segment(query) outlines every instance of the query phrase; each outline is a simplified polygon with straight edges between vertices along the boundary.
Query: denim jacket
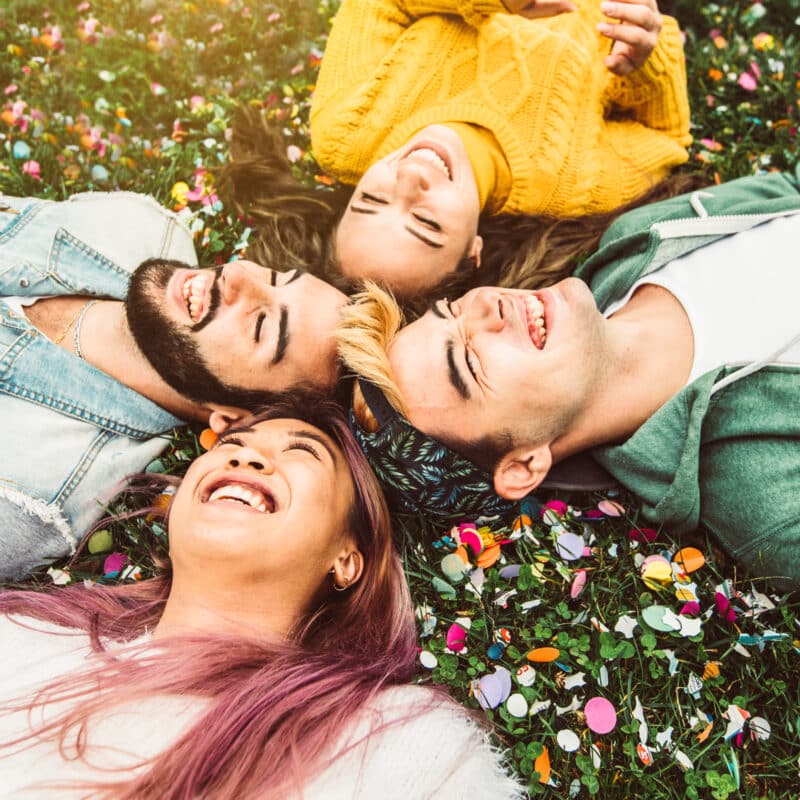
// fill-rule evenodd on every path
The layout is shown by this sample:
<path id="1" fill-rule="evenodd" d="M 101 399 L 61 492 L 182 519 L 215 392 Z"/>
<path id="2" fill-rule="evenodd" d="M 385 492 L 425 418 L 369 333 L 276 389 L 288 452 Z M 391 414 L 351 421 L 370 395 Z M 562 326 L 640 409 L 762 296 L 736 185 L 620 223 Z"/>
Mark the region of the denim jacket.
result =
<path id="1" fill-rule="evenodd" d="M 1 299 L 10 296 L 94 295 L 124 300 L 130 273 L 143 259 L 156 256 L 197 263 L 191 235 L 172 213 L 160 207 L 152 198 L 130 193 L 85 193 L 62 202 L 0 196 L 0 418 L 3 423 L 4 452 L 0 472 L 0 580 L 20 578 L 38 566 L 74 552 L 76 544 L 97 519 L 125 475 L 142 470 L 167 444 L 170 430 L 183 422 L 142 396 L 44 337 L 29 321 Z"/>

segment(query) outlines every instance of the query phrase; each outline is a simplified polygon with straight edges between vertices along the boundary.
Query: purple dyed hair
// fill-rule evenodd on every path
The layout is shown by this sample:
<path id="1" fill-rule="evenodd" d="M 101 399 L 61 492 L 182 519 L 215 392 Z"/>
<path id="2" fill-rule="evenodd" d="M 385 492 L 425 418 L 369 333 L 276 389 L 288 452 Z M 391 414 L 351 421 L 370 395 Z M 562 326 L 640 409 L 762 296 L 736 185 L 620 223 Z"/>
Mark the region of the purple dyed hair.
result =
<path id="1" fill-rule="evenodd" d="M 33 709 L 59 700 L 81 698 L 68 712 L 34 732 L 85 752 L 79 735 L 91 716 L 102 714 L 121 684 L 131 702 L 161 694 L 200 694 L 209 702 L 206 711 L 176 742 L 149 762 L 149 768 L 127 782 L 110 780 L 91 784 L 97 795 L 118 798 L 160 797 L 169 800 L 203 797 L 282 798 L 295 791 L 337 758 L 329 747 L 355 715 L 381 688 L 409 681 L 414 669 L 416 642 L 412 606 L 399 560 L 392 546 L 389 515 L 378 485 L 337 406 L 322 400 L 312 408 L 281 405 L 248 417 L 237 428 L 276 418 L 299 418 L 325 432 L 342 451 L 349 466 L 356 494 L 349 520 L 365 562 L 361 580 L 347 592 L 329 594 L 311 616 L 299 623 L 288 641 L 267 641 L 241 636 L 195 635 L 134 645 L 140 657 L 120 659 L 105 651 L 100 637 L 126 641 L 139 636 L 159 620 L 171 586 L 170 570 L 155 578 L 126 586 L 79 585 L 43 591 L 11 591 L 0 594 L 0 613 L 18 614 L 89 632 L 99 662 L 89 671 L 56 680 L 39 695 L 7 709 Z"/>

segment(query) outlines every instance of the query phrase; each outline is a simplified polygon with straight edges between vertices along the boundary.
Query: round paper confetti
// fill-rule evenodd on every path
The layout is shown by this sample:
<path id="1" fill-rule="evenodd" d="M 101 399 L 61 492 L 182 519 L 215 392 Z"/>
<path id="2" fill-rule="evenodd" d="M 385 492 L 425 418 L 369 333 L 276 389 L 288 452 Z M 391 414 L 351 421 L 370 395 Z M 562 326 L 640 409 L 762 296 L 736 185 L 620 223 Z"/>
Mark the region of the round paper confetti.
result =
<path id="1" fill-rule="evenodd" d="M 557 735 L 557 742 L 560 748 L 566 752 L 574 752 L 578 750 L 580 746 L 580 740 L 578 736 L 574 731 L 567 729 L 562 729 Z"/>
<path id="2" fill-rule="evenodd" d="M 671 609 L 662 605 L 652 605 L 642 610 L 642 617 L 649 627 L 660 632 L 670 632 L 677 629 L 668 620 L 671 616 L 675 616 Z"/>
<path id="3" fill-rule="evenodd" d="M 425 669 L 432 670 L 438 665 L 438 659 L 432 652 L 423 650 L 419 656 L 419 660 L 421 664 Z"/>
<path id="4" fill-rule="evenodd" d="M 528 709 L 528 705 L 524 696 L 519 693 L 511 694 L 506 702 L 506 708 L 511 715 L 517 718 L 522 718 L 526 716 Z"/>
<path id="5" fill-rule="evenodd" d="M 701 568 L 705 563 L 705 558 L 701 551 L 693 547 L 684 547 L 675 554 L 673 561 L 677 564 L 687 573 L 691 573 Z"/>
<path id="6" fill-rule="evenodd" d="M 496 708 L 508 698 L 511 692 L 511 676 L 509 671 L 503 667 L 497 667 L 494 673 L 485 675 L 473 683 L 474 694 L 479 704 L 484 710 Z"/>
<path id="7" fill-rule="evenodd" d="M 587 573 L 585 569 L 582 569 L 577 571 L 570 588 L 570 595 L 572 599 L 576 599 L 581 593 L 585 586 L 587 578 Z"/>
<path id="8" fill-rule="evenodd" d="M 88 544 L 88 551 L 92 554 L 96 554 L 109 551 L 113 546 L 113 537 L 111 533 L 108 529 L 103 529 L 94 532 L 89 539 Z"/>
<path id="9" fill-rule="evenodd" d="M 198 438 L 199 443 L 203 450 L 210 450 L 211 448 L 216 442 L 218 438 L 217 434 L 211 428 L 205 428 Z"/>
<path id="10" fill-rule="evenodd" d="M 500 643 L 496 642 L 487 647 L 487 656 L 489 659 L 496 660 L 502 657 L 505 650 L 505 646 Z"/>
<path id="11" fill-rule="evenodd" d="M 559 658 L 560 652 L 557 648 L 551 647 L 543 647 L 539 648 L 536 648 L 528 652 L 527 657 L 528 660 L 535 663 L 545 663 L 554 661 Z"/>
<path id="12" fill-rule="evenodd" d="M 483 548 L 483 543 L 476 530 L 473 527 L 472 529 L 462 530 L 460 533 L 460 538 L 461 544 L 470 547 L 476 556 L 482 552 Z"/>
<path id="13" fill-rule="evenodd" d="M 466 642 L 466 631 L 460 625 L 453 623 L 448 630 L 446 638 L 448 648 L 454 652 L 459 652 L 464 649 Z"/>
<path id="14" fill-rule="evenodd" d="M 603 500 L 598 503 L 598 509 L 604 514 L 609 517 L 620 517 L 625 513 L 625 509 L 621 504 L 608 500 Z"/>
<path id="15" fill-rule="evenodd" d="M 477 563 L 479 567 L 488 568 L 495 564 L 500 557 L 501 553 L 501 548 L 500 544 L 491 544 L 484 549 L 477 558 Z"/>
<path id="16" fill-rule="evenodd" d="M 771 725 L 767 720 L 761 717 L 752 717 L 749 721 L 749 727 L 752 738 L 757 739 L 761 741 L 765 741 L 769 739 L 771 734 Z"/>
<path id="17" fill-rule="evenodd" d="M 641 543 L 652 543 L 657 537 L 657 531 L 650 528 L 640 528 L 638 529 L 631 529 L 628 534 L 629 540 Z"/>
<path id="18" fill-rule="evenodd" d="M 521 567 L 518 563 L 513 565 L 508 565 L 504 567 L 499 570 L 499 576 L 504 579 L 509 580 L 518 577 Z"/>
<path id="19" fill-rule="evenodd" d="M 617 721 L 617 713 L 612 703 L 603 697 L 595 697 L 587 702 L 584 710 L 587 726 L 594 732 L 598 734 L 605 734 L 611 731 L 616 727 Z"/>
<path id="20" fill-rule="evenodd" d="M 524 665 L 517 670 L 516 675 L 518 683 L 523 686 L 528 687 L 533 685 L 536 679 L 536 672 L 534 668 L 528 665 Z"/>
<path id="21" fill-rule="evenodd" d="M 642 563 L 641 572 L 642 577 L 647 587 L 657 589 L 672 582 L 672 568 L 669 562 L 660 556 L 656 556 L 646 560 Z"/>
<path id="22" fill-rule="evenodd" d="M 466 569 L 466 565 L 456 553 L 451 553 L 444 556 L 441 562 L 441 569 L 447 579 L 453 582 L 461 581 L 464 577 Z"/>
<path id="23" fill-rule="evenodd" d="M 570 561 L 583 557 L 584 543 L 583 537 L 573 533 L 564 533 L 557 538 L 556 543 L 556 549 L 560 557 L 565 560 Z"/>

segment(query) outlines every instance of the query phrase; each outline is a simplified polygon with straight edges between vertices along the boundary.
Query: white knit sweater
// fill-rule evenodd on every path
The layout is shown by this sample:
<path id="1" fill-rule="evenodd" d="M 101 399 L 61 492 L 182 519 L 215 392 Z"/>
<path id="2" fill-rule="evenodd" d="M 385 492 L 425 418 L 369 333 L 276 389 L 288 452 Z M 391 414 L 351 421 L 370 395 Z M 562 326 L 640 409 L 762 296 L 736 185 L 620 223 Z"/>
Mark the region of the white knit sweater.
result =
<path id="1" fill-rule="evenodd" d="M 373 800 L 461 799 L 503 800 L 525 796 L 516 783 L 503 772 L 501 756 L 457 705 L 449 702 L 435 706 L 412 719 L 370 735 L 303 788 L 303 800 Z M 72 800 L 86 795 L 86 791 L 64 789 L 66 783 L 119 777 L 121 771 L 131 771 L 136 762 L 156 754 L 176 739 L 203 709 L 203 700 L 164 695 L 145 703 L 126 704 L 124 687 L 120 687 L 119 699 L 101 720 L 93 720 L 89 727 L 89 749 L 86 759 L 71 760 L 60 755 L 56 743 L 38 741 L 24 750 L 0 751 L 0 785 L 3 798 L 34 800 Z M 37 687 L 84 666 L 93 657 L 87 635 L 32 620 L 20 620 L 34 629 L 23 627 L 5 616 L 0 616 L 0 705 L 21 698 L 30 698 Z M 339 745 L 357 741 L 377 725 L 410 714 L 415 706 L 428 704 L 431 692 L 421 687 L 406 686 L 388 690 L 342 734 Z M 28 729 L 27 713 L 0 713 L 0 742 L 6 742 Z"/>

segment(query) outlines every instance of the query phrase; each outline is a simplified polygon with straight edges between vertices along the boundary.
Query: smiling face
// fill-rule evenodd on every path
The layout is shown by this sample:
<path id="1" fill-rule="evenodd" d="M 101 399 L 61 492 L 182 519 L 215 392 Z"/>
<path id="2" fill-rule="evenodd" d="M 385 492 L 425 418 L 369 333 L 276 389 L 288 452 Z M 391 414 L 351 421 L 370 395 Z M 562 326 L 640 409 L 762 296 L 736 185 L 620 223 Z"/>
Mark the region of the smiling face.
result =
<path id="1" fill-rule="evenodd" d="M 406 145 L 374 163 L 360 180 L 336 231 L 336 254 L 342 273 L 352 279 L 374 279 L 402 294 L 412 294 L 430 289 L 455 268 L 462 258 L 473 256 L 479 257 L 481 244 L 477 231 L 480 203 L 474 174 L 462 141 L 455 132 L 443 125 L 432 125 L 419 132 Z"/>
<path id="2" fill-rule="evenodd" d="M 177 582 L 213 569 L 217 581 L 221 575 L 241 592 L 276 592 L 297 614 L 306 611 L 322 590 L 331 590 L 334 579 L 329 573 L 343 549 L 353 546 L 354 537 L 348 528 L 355 494 L 352 477 L 345 459 L 330 437 L 306 422 L 295 419 L 271 419 L 235 429 L 220 438 L 211 450 L 194 460 L 172 502 L 168 524 L 171 560 Z"/>
<path id="3" fill-rule="evenodd" d="M 213 378 L 225 387 L 254 391 L 281 391 L 303 384 L 320 388 L 331 387 L 338 374 L 333 331 L 346 296 L 333 287 L 300 270 L 283 273 L 246 261 L 234 261 L 217 270 L 187 268 L 175 262 L 149 261 L 139 267 L 130 281 L 126 310 L 131 330 L 142 352 L 165 381 L 181 393 L 196 400 L 236 404 L 236 398 L 204 396 Z"/>
<path id="4" fill-rule="evenodd" d="M 485 440 L 505 439 L 509 448 L 550 443 L 567 431 L 586 407 L 601 374 L 605 341 L 605 323 L 586 284 L 571 277 L 547 289 L 535 292 L 483 287 L 472 290 L 455 302 L 437 301 L 423 317 L 400 331 L 389 349 L 390 370 L 407 405 L 408 418 L 417 428 L 476 460 L 468 445 Z"/>

